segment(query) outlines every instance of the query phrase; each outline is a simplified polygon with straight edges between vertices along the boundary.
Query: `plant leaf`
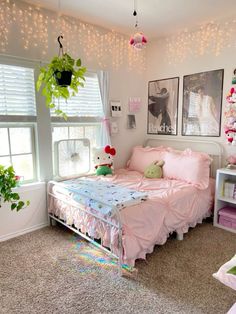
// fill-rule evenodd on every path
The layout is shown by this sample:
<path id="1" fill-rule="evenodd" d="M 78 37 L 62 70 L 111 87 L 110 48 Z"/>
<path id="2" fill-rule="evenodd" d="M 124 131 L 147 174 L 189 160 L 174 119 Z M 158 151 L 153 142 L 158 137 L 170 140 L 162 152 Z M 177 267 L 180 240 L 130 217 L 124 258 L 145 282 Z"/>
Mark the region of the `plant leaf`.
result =
<path id="1" fill-rule="evenodd" d="M 236 266 L 233 267 L 226 272 L 230 274 L 236 275 Z"/>
<path id="2" fill-rule="evenodd" d="M 81 59 L 78 59 L 76 62 L 76 66 L 79 67 L 81 66 Z"/>

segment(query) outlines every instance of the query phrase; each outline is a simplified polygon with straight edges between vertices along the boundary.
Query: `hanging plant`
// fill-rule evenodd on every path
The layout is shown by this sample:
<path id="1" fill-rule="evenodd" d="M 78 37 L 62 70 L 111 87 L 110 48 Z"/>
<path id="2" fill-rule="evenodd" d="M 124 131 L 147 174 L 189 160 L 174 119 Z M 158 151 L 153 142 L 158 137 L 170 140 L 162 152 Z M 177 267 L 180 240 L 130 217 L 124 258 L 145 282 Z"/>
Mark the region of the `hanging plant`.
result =
<path id="1" fill-rule="evenodd" d="M 85 79 L 84 75 L 86 71 L 86 68 L 81 66 L 81 59 L 74 60 L 69 54 L 63 52 L 63 47 L 60 41 L 61 36 L 58 37 L 59 47 L 59 55 L 53 58 L 51 62 L 47 66 L 40 68 L 40 74 L 37 81 L 37 90 L 39 91 L 42 86 L 42 95 L 44 95 L 46 99 L 46 106 L 51 109 L 55 109 L 54 111 L 58 116 L 62 116 L 66 120 L 67 118 L 66 114 L 61 110 L 58 105 L 55 104 L 55 100 L 62 98 L 66 100 L 73 96 L 77 94 L 80 86 L 84 88 L 84 83 Z"/>
<path id="2" fill-rule="evenodd" d="M 11 210 L 15 210 L 18 211 L 24 207 L 29 205 L 29 201 L 24 202 L 20 200 L 20 198 L 19 194 L 11 190 L 14 188 L 18 186 L 18 179 L 19 179 L 15 174 L 15 172 L 12 166 L 8 167 L 7 168 L 1 165 L 0 166 L 0 208 L 1 206 L 1 201 L 6 202 L 10 202 L 11 204 Z"/>

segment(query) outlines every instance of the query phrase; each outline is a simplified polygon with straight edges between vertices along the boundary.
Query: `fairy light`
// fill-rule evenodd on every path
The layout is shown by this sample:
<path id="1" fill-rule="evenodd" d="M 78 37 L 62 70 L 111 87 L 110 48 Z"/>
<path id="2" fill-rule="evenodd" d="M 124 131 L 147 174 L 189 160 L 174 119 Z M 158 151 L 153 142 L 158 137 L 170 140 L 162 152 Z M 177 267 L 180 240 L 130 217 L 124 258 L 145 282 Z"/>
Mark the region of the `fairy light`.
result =
<path id="1" fill-rule="evenodd" d="M 224 49 L 228 48 L 232 48 L 232 43 L 235 42 L 236 36 L 236 30 L 235 26 L 236 20 L 232 20 L 223 22 L 217 22 L 211 21 L 210 23 L 200 26 L 197 30 L 193 31 L 188 31 L 187 29 L 180 33 L 176 35 L 168 37 L 165 42 L 166 54 L 167 59 L 170 64 L 183 62 L 186 59 L 192 56 L 196 57 L 205 55 L 206 54 L 211 54 L 217 56 L 221 54 Z"/>
<path id="2" fill-rule="evenodd" d="M 54 26 L 58 26 L 66 39 L 64 43 L 66 52 L 67 51 L 73 55 L 77 55 L 83 52 L 83 63 L 92 60 L 97 62 L 102 69 L 111 66 L 117 70 L 123 65 L 128 63 L 128 69 L 132 70 L 143 71 L 146 67 L 146 52 L 144 51 L 140 54 L 135 53 L 129 46 L 126 35 L 117 34 L 114 30 L 110 31 L 99 28 L 71 17 L 64 16 L 60 13 L 54 12 L 47 13 L 44 9 L 16 0 L 1 0 L 0 5 L 0 52 L 6 52 L 8 47 L 10 37 L 15 34 L 11 33 L 17 28 L 20 47 L 25 50 L 35 51 L 37 55 L 42 58 L 46 55 L 51 53 L 49 49 L 49 41 L 53 38 L 57 39 L 58 33 L 58 29 Z"/>
<path id="3" fill-rule="evenodd" d="M 9 0 L 7 0 L 6 3 L 8 5 L 5 5 L 2 1 L 0 4 L 0 37 L 1 43 L 0 47 L 1 51 L 5 52 L 8 45 L 8 42 L 9 30 L 11 26 L 12 22 L 10 14 L 11 14 L 10 8 L 9 5 L 10 5 Z"/>

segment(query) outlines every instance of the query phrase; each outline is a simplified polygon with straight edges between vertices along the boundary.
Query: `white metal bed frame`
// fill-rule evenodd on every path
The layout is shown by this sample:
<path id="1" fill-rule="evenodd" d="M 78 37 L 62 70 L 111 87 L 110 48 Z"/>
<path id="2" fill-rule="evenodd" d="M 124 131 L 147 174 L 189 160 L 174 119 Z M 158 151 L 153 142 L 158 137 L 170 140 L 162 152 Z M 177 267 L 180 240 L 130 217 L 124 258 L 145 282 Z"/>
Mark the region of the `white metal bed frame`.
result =
<path id="1" fill-rule="evenodd" d="M 61 201 L 70 206 L 77 208 L 78 210 L 86 212 L 87 215 L 90 215 L 104 222 L 112 227 L 117 228 L 118 232 L 118 255 L 115 254 L 102 245 L 102 239 L 100 244 L 91 237 L 72 226 L 67 224 L 56 216 L 49 214 L 50 224 L 53 225 L 54 220 L 65 226 L 88 241 L 101 249 L 107 253 L 114 258 L 118 259 L 118 266 L 119 274 L 122 275 L 122 258 L 123 254 L 122 237 L 122 224 L 120 214 L 120 212 L 117 208 L 113 217 L 118 223 L 114 223 L 92 212 L 86 210 L 78 204 L 78 206 L 67 201 L 52 193 L 49 188 L 50 185 L 48 183 L 47 196 L 47 204 L 49 209 L 49 197 L 51 197 Z M 149 139 L 145 142 L 145 146 L 149 146 L 153 147 L 158 146 L 166 146 L 171 147 L 175 149 L 181 150 L 189 148 L 195 151 L 199 151 L 208 153 L 212 157 L 213 161 L 211 169 L 211 174 L 214 178 L 216 170 L 221 167 L 221 163 L 222 149 L 220 145 L 215 142 L 201 141 L 192 140 L 194 141 L 180 139 L 176 138 L 157 138 L 153 139 Z M 177 234 L 177 240 L 183 240 L 183 234 Z M 58 184 L 58 182 L 53 182 L 54 184 Z"/>
<path id="2" fill-rule="evenodd" d="M 122 258 L 123 254 L 122 237 L 122 224 L 119 209 L 114 209 L 114 213 L 113 218 L 115 217 L 117 222 L 116 224 L 96 214 L 97 213 L 90 212 L 86 210 L 78 204 L 78 206 L 67 201 L 57 195 L 57 196 L 50 192 L 49 185 L 48 183 L 47 191 L 47 195 L 52 197 L 63 202 L 64 203 L 86 213 L 87 215 L 91 215 L 91 216 L 104 222 L 112 227 L 117 228 L 118 232 L 118 255 L 115 254 L 102 245 L 97 242 L 91 237 L 81 232 L 81 231 L 74 227 L 65 223 L 65 222 L 51 214 L 49 214 L 50 223 L 51 227 L 53 224 L 53 220 L 60 223 L 76 233 L 77 234 L 88 241 L 101 249 L 107 253 L 111 256 L 117 259 L 118 259 L 118 264 L 119 274 L 122 275 Z M 49 197 L 47 197 L 47 203 L 49 209 Z M 54 184 L 58 184 L 58 182 L 50 181 Z M 110 241 L 111 241 L 111 237 L 110 236 Z M 110 248 L 111 246 L 111 242 L 110 243 Z"/>

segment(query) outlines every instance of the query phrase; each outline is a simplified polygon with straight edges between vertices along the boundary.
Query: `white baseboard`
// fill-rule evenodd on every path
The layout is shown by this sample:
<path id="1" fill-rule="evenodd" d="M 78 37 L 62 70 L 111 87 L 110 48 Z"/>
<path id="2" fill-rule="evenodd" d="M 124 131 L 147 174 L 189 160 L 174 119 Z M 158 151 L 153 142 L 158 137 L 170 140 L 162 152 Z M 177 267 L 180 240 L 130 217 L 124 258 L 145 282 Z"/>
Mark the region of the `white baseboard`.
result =
<path id="1" fill-rule="evenodd" d="M 1 236 L 0 237 L 0 242 L 2 242 L 12 238 L 17 237 L 24 234 L 31 232 L 44 227 L 49 226 L 49 222 L 44 222 L 46 223 L 43 223 L 33 226 L 29 228 L 24 229 L 16 231 L 16 232 L 11 233 Z"/>

